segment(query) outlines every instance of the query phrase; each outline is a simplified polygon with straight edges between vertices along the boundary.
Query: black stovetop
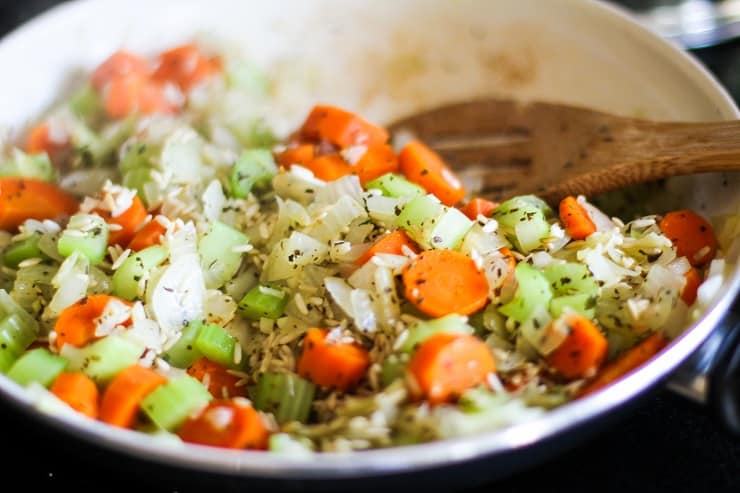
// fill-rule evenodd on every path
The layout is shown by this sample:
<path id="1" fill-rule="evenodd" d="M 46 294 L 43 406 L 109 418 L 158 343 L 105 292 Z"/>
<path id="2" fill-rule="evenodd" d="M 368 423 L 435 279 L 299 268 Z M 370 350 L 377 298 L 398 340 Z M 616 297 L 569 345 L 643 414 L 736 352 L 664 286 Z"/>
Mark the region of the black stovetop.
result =
<path id="1" fill-rule="evenodd" d="M 675 493 L 686 492 L 740 492 L 740 440 L 729 436 L 708 410 L 660 389 L 609 428 L 592 439 L 538 466 L 526 469 L 502 481 L 490 482 L 466 491 L 470 493 L 494 492 L 498 493 L 540 491 L 548 493 L 662 491 Z M 191 477 L 186 478 L 127 460 L 111 452 L 72 440 L 0 403 L 0 445 L 4 451 L 0 469 L 6 473 L 6 481 L 16 480 L 28 490 L 129 492 L 136 491 L 174 492 L 235 491 L 233 486 L 215 481 L 195 483 Z M 736 41 L 695 53 L 717 75 L 736 98 L 740 100 L 740 41 Z M 48 7 L 60 2 L 56 0 L 0 0 L 0 35 Z M 243 491 L 250 491 L 249 484 L 244 484 Z M 11 76 L 0 71 L 1 77 Z M 404 489 L 414 488 L 409 483 Z"/>

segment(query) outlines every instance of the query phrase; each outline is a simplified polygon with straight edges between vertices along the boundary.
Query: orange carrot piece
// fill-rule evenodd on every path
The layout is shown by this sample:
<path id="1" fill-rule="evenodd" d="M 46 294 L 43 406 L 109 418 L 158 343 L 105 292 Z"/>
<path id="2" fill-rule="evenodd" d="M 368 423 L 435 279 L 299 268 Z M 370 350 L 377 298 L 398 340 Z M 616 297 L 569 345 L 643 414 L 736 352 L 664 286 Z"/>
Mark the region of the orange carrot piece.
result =
<path id="1" fill-rule="evenodd" d="M 385 174 L 395 172 L 399 169 L 398 158 L 392 147 L 387 145 L 369 147 L 359 160 L 353 165 L 360 182 L 363 186 L 367 183 Z"/>
<path id="2" fill-rule="evenodd" d="M 469 219 L 476 220 L 479 214 L 485 217 L 489 217 L 498 206 L 500 204 L 481 198 L 472 198 L 465 206 L 460 209 Z"/>
<path id="3" fill-rule="evenodd" d="M 454 313 L 462 315 L 472 314 L 485 306 L 488 298 L 489 285 L 485 276 L 478 268 L 471 258 L 459 252 L 451 250 L 429 250 L 423 252 L 409 263 L 403 271 L 402 277 L 405 288 L 405 296 L 420 310 L 430 316 L 439 317 Z"/>
<path id="4" fill-rule="evenodd" d="M 370 357 L 366 350 L 357 345 L 328 340 L 326 331 L 318 328 L 308 329 L 303 344 L 303 351 L 297 365 L 298 374 L 318 385 L 338 389 L 344 391 L 355 385 L 363 376 L 370 363 Z"/>
<path id="5" fill-rule="evenodd" d="M 267 446 L 270 433 L 261 416 L 249 403 L 241 400 L 213 400 L 196 417 L 187 419 L 178 432 L 181 439 L 186 442 L 224 448 L 265 450 Z"/>
<path id="6" fill-rule="evenodd" d="M 568 379 L 574 379 L 588 377 L 594 375 L 601 365 L 606 357 L 608 346 L 607 340 L 592 321 L 580 315 L 572 314 L 567 316 L 566 320 L 569 330 L 569 334 L 563 342 L 552 352 L 546 358 L 547 363 L 563 376 Z"/>
<path id="7" fill-rule="evenodd" d="M 186 370 L 188 374 L 207 385 L 209 392 L 215 397 L 220 399 L 234 397 L 245 396 L 246 386 L 244 385 L 238 386 L 237 384 L 242 379 L 228 372 L 228 368 L 204 357 L 199 359 Z"/>
<path id="8" fill-rule="evenodd" d="M 62 310 L 55 324 L 54 328 L 56 335 L 56 345 L 59 350 L 66 344 L 70 344 L 76 347 L 81 347 L 98 338 L 95 334 L 96 326 L 96 320 L 103 312 L 109 302 L 115 300 L 130 306 L 130 302 L 110 295 L 102 294 L 96 294 L 85 297 Z"/>
<path id="9" fill-rule="evenodd" d="M 65 139 L 63 142 L 58 142 L 51 139 L 50 134 L 50 130 L 48 124 L 39 124 L 31 129 L 28 135 L 26 145 L 26 151 L 30 154 L 36 154 L 46 152 L 50 158 L 54 156 L 57 153 L 67 148 L 69 142 Z"/>
<path id="10" fill-rule="evenodd" d="M 206 57 L 197 46 L 192 44 L 186 44 L 164 52 L 159 56 L 158 65 L 153 75 L 153 80 L 160 83 L 172 82 L 177 85 L 184 91 L 188 91 L 198 83 L 222 71 L 222 64 L 219 57 Z"/>
<path id="11" fill-rule="evenodd" d="M 571 238 L 575 240 L 582 240 L 596 231 L 596 227 L 583 207 L 577 202 L 576 198 L 572 196 L 568 196 L 561 201 L 559 205 L 559 215 L 566 231 Z"/>
<path id="12" fill-rule="evenodd" d="M 314 159 L 315 155 L 315 149 L 313 144 L 300 144 L 294 147 L 290 147 L 284 151 L 277 154 L 275 157 L 278 164 L 286 168 L 290 168 L 294 163 L 304 167 L 307 167 L 308 163 Z"/>
<path id="13" fill-rule="evenodd" d="M 670 239 L 677 251 L 677 255 L 686 257 L 693 266 L 702 266 L 714 258 L 717 247 L 717 239 L 710 223 L 701 216 L 690 210 L 680 210 L 667 213 L 660 222 L 659 226 L 664 235 Z"/>
<path id="14" fill-rule="evenodd" d="M 356 265 L 363 265 L 372 258 L 375 254 L 384 253 L 400 255 L 404 255 L 404 246 L 416 253 L 419 251 L 418 246 L 408 236 L 404 231 L 399 229 L 378 239 L 356 262 Z"/>
<path id="15" fill-rule="evenodd" d="M 341 148 L 351 147 L 356 145 L 375 146 L 384 144 L 388 141 L 389 135 L 387 131 L 381 127 L 368 122 L 359 116 L 350 112 L 336 107 L 325 105 L 317 105 L 312 110 L 299 131 L 303 138 L 314 141 L 326 140 Z"/>
<path id="16" fill-rule="evenodd" d="M 91 79 L 91 83 L 95 89 L 100 90 L 111 81 L 132 75 L 143 79 L 149 77 L 151 71 L 148 62 L 143 58 L 129 52 L 122 50 L 116 52 L 101 64 L 93 73 Z"/>
<path id="17" fill-rule="evenodd" d="M 432 405 L 456 401 L 465 390 L 486 382 L 487 376 L 495 370 L 495 362 L 491 352 L 484 342 L 472 335 L 462 334 L 438 333 L 423 341 L 410 360 L 407 373 L 411 377 L 410 390 L 414 397 L 426 399 Z"/>
<path id="18" fill-rule="evenodd" d="M 133 114 L 141 114 L 146 115 L 158 113 L 167 114 L 173 113 L 174 109 L 166 100 L 162 87 L 149 80 L 136 75 L 131 75 L 113 79 L 107 84 L 104 94 L 104 107 L 108 116 L 113 119 L 120 119 Z"/>
<path id="19" fill-rule="evenodd" d="M 114 426 L 124 428 L 132 428 L 136 419 L 141 401 L 150 393 L 161 385 L 167 382 L 166 378 L 153 370 L 136 364 L 123 370 L 114 377 L 103 394 L 100 410 L 100 420 Z"/>
<path id="20" fill-rule="evenodd" d="M 593 393 L 605 387 L 641 366 L 666 346 L 669 341 L 661 333 L 654 333 L 612 361 L 608 363 L 578 392 L 577 396 L 580 397 Z"/>
<path id="21" fill-rule="evenodd" d="M 55 185 L 36 179 L 16 177 L 5 177 L 0 179 L 0 229 L 7 230 L 14 230 L 27 219 L 41 220 L 46 219 L 56 219 L 74 214 L 78 209 L 79 205 L 76 199 Z"/>
<path id="22" fill-rule="evenodd" d="M 681 299 L 689 306 L 695 302 L 698 289 L 702 282 L 699 272 L 696 268 L 692 267 L 684 276 L 686 280 L 686 283 L 683 288 L 680 295 Z"/>
<path id="23" fill-rule="evenodd" d="M 452 206 L 458 203 L 465 195 L 465 190 L 461 181 L 453 171 L 448 167 L 440 156 L 424 144 L 418 141 L 410 141 L 401 151 L 399 155 L 399 164 L 401 172 L 411 181 L 423 187 L 426 191 L 435 195 L 445 205 Z"/>
<path id="24" fill-rule="evenodd" d="M 99 408 L 99 392 L 95 383 L 87 376 L 83 373 L 79 372 L 61 372 L 54 381 L 50 389 L 53 394 L 61 400 L 77 411 L 93 419 L 98 418 Z"/>
<path id="25" fill-rule="evenodd" d="M 133 238 L 136 234 L 137 229 L 145 219 L 148 213 L 142 201 L 136 196 L 134 196 L 131 206 L 118 216 L 113 217 L 109 211 L 98 209 L 92 211 L 100 215 L 109 225 L 114 224 L 118 227 L 110 229 L 108 241 L 109 245 L 115 245 L 126 246 Z"/>
<path id="26" fill-rule="evenodd" d="M 305 167 L 311 170 L 316 177 L 325 181 L 332 181 L 349 174 L 353 171 L 352 167 L 337 153 L 333 153 L 316 157 L 305 164 Z"/>
<path id="27" fill-rule="evenodd" d="M 157 220 L 152 220 L 138 230 L 134 235 L 127 247 L 133 251 L 137 252 L 151 246 L 160 244 L 162 236 L 166 232 L 166 228 Z"/>

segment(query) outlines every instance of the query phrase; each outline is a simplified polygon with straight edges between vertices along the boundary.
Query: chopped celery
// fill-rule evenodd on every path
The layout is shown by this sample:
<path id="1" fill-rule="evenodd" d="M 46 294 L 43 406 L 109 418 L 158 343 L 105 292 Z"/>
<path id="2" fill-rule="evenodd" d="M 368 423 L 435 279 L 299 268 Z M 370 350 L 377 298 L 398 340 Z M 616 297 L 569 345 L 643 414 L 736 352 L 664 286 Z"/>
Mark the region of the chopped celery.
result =
<path id="1" fill-rule="evenodd" d="M 520 327 L 520 333 L 532 347 L 536 349 L 539 354 L 547 355 L 560 345 L 566 335 L 551 324 L 552 319 L 546 308 L 542 306 L 538 306 L 533 311 L 529 318 L 522 323 Z"/>
<path id="2" fill-rule="evenodd" d="M 71 217 L 67 226 L 59 239 L 57 246 L 59 254 L 65 257 L 70 256 L 73 252 L 77 251 L 88 259 L 92 265 L 97 265 L 102 261 L 106 253 L 108 242 L 108 226 L 104 220 L 99 216 L 94 214 L 76 214 Z"/>
<path id="3" fill-rule="evenodd" d="M 597 299 L 595 295 L 584 293 L 579 294 L 560 296 L 553 298 L 550 303 L 550 310 L 554 318 L 559 317 L 564 311 L 566 307 L 578 313 L 591 319 L 595 316 L 595 308 Z"/>
<path id="4" fill-rule="evenodd" d="M 8 371 L 12 366 L 17 359 L 19 355 L 9 348 L 0 346 L 0 373 L 4 373 Z"/>
<path id="5" fill-rule="evenodd" d="M 237 340 L 223 328 L 215 324 L 206 324 L 201 327 L 195 340 L 195 348 L 207 358 L 222 365 L 232 367 L 235 365 L 234 358 L 234 351 Z"/>
<path id="6" fill-rule="evenodd" d="M 398 349 L 403 352 L 412 352 L 420 344 L 433 335 L 440 333 L 449 333 L 472 334 L 474 330 L 471 326 L 467 324 L 467 317 L 455 314 L 451 314 L 440 318 L 431 320 L 423 320 L 419 321 L 408 329 L 408 335 Z"/>
<path id="7" fill-rule="evenodd" d="M 277 174 L 277 167 L 271 152 L 265 149 L 251 149 L 244 152 L 234 165 L 231 176 L 231 191 L 233 196 L 239 198 L 246 198 L 253 188 L 261 188 L 267 185 L 275 174 Z"/>
<path id="8" fill-rule="evenodd" d="M 454 249 L 461 243 L 464 236 L 474 223 L 457 209 L 444 206 L 432 195 L 424 195 L 412 198 L 404 207 L 397 219 L 397 225 L 404 229 L 410 237 L 425 248 Z"/>
<path id="9" fill-rule="evenodd" d="M 173 366 L 181 368 L 186 368 L 192 365 L 198 359 L 203 355 L 200 352 L 195 346 L 195 342 L 200 331 L 204 324 L 199 320 L 191 322 L 183 328 L 180 338 L 175 342 L 176 343 L 161 355 L 163 359 Z"/>
<path id="10" fill-rule="evenodd" d="M 234 251 L 235 247 L 248 244 L 249 239 L 245 234 L 219 221 L 215 221 L 208 232 L 201 238 L 198 244 L 201 265 L 204 275 L 206 287 L 210 289 L 215 289 L 220 287 L 234 276 L 240 267 L 243 253 L 239 251 Z"/>
<path id="11" fill-rule="evenodd" d="M 121 152 L 121 156 L 118 165 L 120 171 L 123 175 L 133 170 L 143 168 L 149 168 L 155 155 L 156 148 L 144 142 L 131 142 L 124 145 Z"/>
<path id="12" fill-rule="evenodd" d="M 70 369 L 83 372 L 98 384 L 105 384 L 123 369 L 136 363 L 144 352 L 144 348 L 121 335 L 109 335 L 82 348 L 77 348 L 66 343 L 62 348 L 61 355 L 69 360 Z"/>
<path id="13" fill-rule="evenodd" d="M 309 416 L 316 388 L 314 384 L 292 373 L 269 373 L 263 373 L 259 380 L 255 401 L 255 407 L 262 411 L 272 413 L 279 424 L 293 421 L 306 422 Z"/>
<path id="14" fill-rule="evenodd" d="M 168 257 L 168 252 L 166 248 L 158 245 L 154 245 L 129 256 L 114 273 L 112 277 L 112 289 L 114 294 L 125 299 L 132 300 L 138 295 L 138 287 L 140 279 L 152 269 L 162 263 Z"/>
<path id="15" fill-rule="evenodd" d="M 8 370 L 16 359 L 31 345 L 38 335 L 39 328 L 38 323 L 12 300 L 4 290 L 0 290 L 0 311 L 4 316 L 0 321 L 0 371 L 4 372 Z"/>
<path id="16" fill-rule="evenodd" d="M 203 140 L 197 132 L 188 126 L 180 126 L 171 132 L 163 143 L 158 163 L 164 173 L 170 175 L 173 183 L 180 184 L 188 184 L 199 183 L 202 178 L 203 165 L 201 156 L 203 145 Z"/>
<path id="17" fill-rule="evenodd" d="M 122 185 L 128 188 L 136 190 L 139 197 L 144 201 L 147 206 L 151 205 L 157 201 L 158 197 L 158 193 L 154 190 L 157 186 L 152 177 L 152 169 L 147 166 L 138 166 L 130 169 L 122 173 Z"/>
<path id="18" fill-rule="evenodd" d="M 385 359 L 381 365 L 381 372 L 380 377 L 382 386 L 385 388 L 395 381 L 404 377 L 404 375 L 407 363 L 407 358 L 405 358 L 401 355 L 391 354 Z"/>
<path id="19" fill-rule="evenodd" d="M 4 264 L 10 267 L 17 268 L 19 263 L 30 258 L 45 258 L 38 245 L 41 234 L 39 233 L 33 233 L 32 235 L 18 241 L 13 242 L 7 247 L 3 253 L 3 260 Z"/>
<path id="20" fill-rule="evenodd" d="M 156 389 L 145 397 L 141 403 L 141 408 L 153 423 L 164 430 L 172 431 L 178 428 L 189 415 L 206 405 L 212 399 L 211 395 L 201 382 L 189 376 L 185 375 L 171 380 Z"/>
<path id="21" fill-rule="evenodd" d="M 543 272 L 545 276 L 550 283 L 556 295 L 561 296 L 575 294 L 582 294 L 595 295 L 599 287 L 597 282 L 589 270 L 587 266 L 577 263 L 568 262 L 564 263 L 552 263 L 544 268 Z"/>
<path id="22" fill-rule="evenodd" d="M 369 182 L 365 186 L 366 189 L 377 189 L 381 191 L 384 196 L 398 198 L 403 198 L 426 194 L 423 188 L 409 181 L 401 175 L 393 173 L 387 173 Z"/>
<path id="23" fill-rule="evenodd" d="M 23 332 L 26 334 L 23 339 L 28 340 L 28 344 L 22 348 L 24 349 L 35 339 L 39 331 L 39 326 L 37 320 L 16 303 L 14 299 L 4 290 L 0 288 L 0 317 L 6 317 L 10 315 L 15 315 L 18 327 L 22 327 Z"/>
<path id="24" fill-rule="evenodd" d="M 239 303 L 239 308 L 244 316 L 252 320 L 258 320 L 261 318 L 277 319 L 282 316 L 285 307 L 288 301 L 288 296 L 284 291 L 260 284 L 251 289 L 242 299 Z"/>
<path id="25" fill-rule="evenodd" d="M 518 283 L 518 287 L 514 297 L 510 302 L 500 307 L 499 311 L 506 316 L 510 317 L 518 322 L 523 322 L 530 317 L 534 310 L 539 306 L 543 306 L 547 307 L 552 297 L 552 293 L 549 283 L 543 274 L 538 270 L 526 262 L 520 262 L 516 267 L 515 272 L 515 276 Z"/>
<path id="26" fill-rule="evenodd" d="M 47 153 L 27 154 L 17 149 L 13 151 L 12 159 L 0 163 L 0 176 L 16 176 L 32 178 L 46 181 L 50 181 L 54 176 L 54 169 Z"/>
<path id="27" fill-rule="evenodd" d="M 264 72 L 263 72 L 251 62 L 239 60 L 241 61 L 230 61 L 226 67 L 226 81 L 229 87 L 239 89 L 257 95 L 263 95 L 267 93 L 269 81 Z"/>
<path id="28" fill-rule="evenodd" d="M 552 212 L 548 205 L 534 196 L 518 196 L 506 201 L 496 208 L 493 216 L 499 223 L 503 231 L 507 236 L 519 249 L 525 253 L 540 247 L 543 239 L 549 235 L 550 229 L 547 218 Z"/>
<path id="29" fill-rule="evenodd" d="M 57 376 L 65 369 L 68 363 L 65 358 L 53 354 L 48 350 L 44 348 L 37 348 L 22 355 L 12 366 L 6 375 L 21 386 L 25 386 L 33 382 L 37 382 L 45 387 L 49 387 Z"/>
<path id="30" fill-rule="evenodd" d="M 312 443 L 308 438 L 295 438 L 287 433 L 274 433 L 269 437 L 268 450 L 272 453 L 276 453 L 296 457 L 302 457 L 311 456 L 313 452 Z"/>
<path id="31" fill-rule="evenodd" d="M 88 119 L 93 117 L 97 114 L 101 112 L 103 108 L 101 100 L 98 94 L 90 84 L 86 84 L 72 95 L 69 101 L 70 109 L 78 116 L 82 118 Z"/>

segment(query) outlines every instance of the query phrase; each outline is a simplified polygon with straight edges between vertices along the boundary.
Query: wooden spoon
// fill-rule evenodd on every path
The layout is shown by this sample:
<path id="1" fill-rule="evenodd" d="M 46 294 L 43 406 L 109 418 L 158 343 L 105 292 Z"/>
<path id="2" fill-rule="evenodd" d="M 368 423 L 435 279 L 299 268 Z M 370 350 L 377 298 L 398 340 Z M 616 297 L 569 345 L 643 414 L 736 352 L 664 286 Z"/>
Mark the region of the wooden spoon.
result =
<path id="1" fill-rule="evenodd" d="M 525 193 L 534 193 L 554 204 L 567 195 L 582 194 L 590 196 L 629 185 L 693 173 L 740 170 L 740 120 L 702 123 L 657 122 L 611 115 L 583 108 L 542 102 L 522 103 L 509 100 L 488 99 L 449 105 L 414 115 L 394 123 L 389 127 L 397 139 L 406 131 L 433 148 L 467 179 L 480 183 L 479 194 L 498 200 Z"/>

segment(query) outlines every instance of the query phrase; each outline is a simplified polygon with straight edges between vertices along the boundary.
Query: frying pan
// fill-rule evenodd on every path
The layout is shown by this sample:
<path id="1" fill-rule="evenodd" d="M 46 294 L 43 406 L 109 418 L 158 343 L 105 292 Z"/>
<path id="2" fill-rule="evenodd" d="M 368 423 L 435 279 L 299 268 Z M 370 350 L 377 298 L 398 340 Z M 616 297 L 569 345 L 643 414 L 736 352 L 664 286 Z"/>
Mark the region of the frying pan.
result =
<path id="1" fill-rule="evenodd" d="M 6 97 L 0 108 L 0 121 L 19 130 L 70 89 L 83 74 L 111 52 L 123 46 L 135 51 L 151 52 L 197 36 L 221 39 L 240 47 L 256 64 L 283 74 L 274 94 L 276 101 L 272 124 L 281 132 L 289 131 L 314 102 L 322 101 L 350 107 L 377 121 L 386 122 L 419 109 L 450 101 L 489 96 L 552 100 L 589 106 L 616 113 L 674 120 L 706 120 L 738 118 L 738 110 L 717 82 L 686 54 L 644 29 L 621 12 L 599 2 L 575 0 L 412 0 L 381 2 L 315 0 L 309 1 L 242 2 L 235 0 L 129 0 L 125 2 L 86 0 L 63 5 L 27 24 L 0 42 L 0 66 L 4 67 L 0 90 Z M 537 461 L 605 426 L 681 367 L 671 385 L 696 398 L 718 402 L 730 422 L 738 417 L 732 390 L 736 360 L 729 342 L 737 332 L 730 308 L 740 287 L 740 269 L 734 267 L 728 271 L 715 297 L 684 333 L 651 362 L 606 390 L 556 409 L 537 420 L 490 433 L 426 444 L 353 454 L 324 454 L 302 459 L 251 452 L 165 444 L 139 434 L 35 411 L 26 393 L 0 376 L 1 399 L 33 416 L 99 446 L 167 467 L 226 476 L 239 486 L 248 477 L 250 488 L 259 484 L 286 489 L 375 489 L 407 479 L 442 486 L 498 477 Z M 738 209 L 740 177 L 736 174 L 686 177 L 665 182 L 661 191 L 643 199 L 648 210 L 663 211 L 675 207 L 690 207 L 712 218 Z"/>

